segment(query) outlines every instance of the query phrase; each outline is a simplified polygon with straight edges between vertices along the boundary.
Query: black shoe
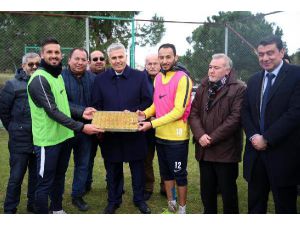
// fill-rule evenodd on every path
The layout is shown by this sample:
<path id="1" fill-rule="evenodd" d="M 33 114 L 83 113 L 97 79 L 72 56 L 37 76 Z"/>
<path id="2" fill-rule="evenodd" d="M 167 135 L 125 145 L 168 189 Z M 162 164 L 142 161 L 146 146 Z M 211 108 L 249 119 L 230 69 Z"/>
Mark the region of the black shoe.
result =
<path id="1" fill-rule="evenodd" d="M 160 190 L 160 195 L 165 196 L 163 197 L 167 197 L 166 191 L 162 190 Z"/>
<path id="2" fill-rule="evenodd" d="M 82 197 L 74 197 L 76 198 L 72 198 L 72 204 L 77 207 L 80 211 L 87 211 L 89 208 L 88 204 L 84 201 Z"/>
<path id="3" fill-rule="evenodd" d="M 146 191 L 144 191 L 144 200 L 147 201 L 151 198 L 152 194 L 152 192 Z"/>
<path id="4" fill-rule="evenodd" d="M 104 212 L 102 213 L 107 214 L 115 214 L 115 211 L 121 206 L 118 204 L 109 203 L 104 210 Z"/>
<path id="5" fill-rule="evenodd" d="M 141 202 L 139 203 L 135 203 L 135 206 L 138 207 L 138 208 L 142 214 L 151 214 L 151 211 L 147 204 L 145 202 Z"/>
<path id="6" fill-rule="evenodd" d="M 34 205 L 30 204 L 32 205 L 27 205 L 27 212 L 31 213 L 35 213 L 35 209 Z"/>

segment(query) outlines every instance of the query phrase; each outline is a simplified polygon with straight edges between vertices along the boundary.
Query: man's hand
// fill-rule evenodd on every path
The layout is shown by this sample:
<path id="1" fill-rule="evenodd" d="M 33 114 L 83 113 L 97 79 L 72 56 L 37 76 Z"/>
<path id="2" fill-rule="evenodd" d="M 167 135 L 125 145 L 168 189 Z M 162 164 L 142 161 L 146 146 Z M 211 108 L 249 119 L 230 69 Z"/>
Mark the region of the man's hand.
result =
<path id="1" fill-rule="evenodd" d="M 104 130 L 96 127 L 95 125 L 91 124 L 85 124 L 82 130 L 82 132 L 89 135 L 96 134 L 102 132 L 103 134 Z"/>
<path id="2" fill-rule="evenodd" d="M 138 130 L 140 131 L 144 131 L 144 132 L 152 128 L 152 126 L 151 122 L 139 122 L 139 126 Z"/>
<path id="3" fill-rule="evenodd" d="M 94 112 L 98 111 L 94 108 L 92 107 L 86 107 L 84 111 L 82 117 L 87 120 L 92 120 L 93 118 L 93 116 Z"/>
<path id="4" fill-rule="evenodd" d="M 144 112 L 139 110 L 136 111 L 136 112 L 138 115 L 138 121 L 140 122 L 145 120 L 146 118 L 146 116 Z"/>
<path id="5" fill-rule="evenodd" d="M 251 140 L 251 142 L 253 146 L 256 150 L 261 151 L 266 150 L 267 146 L 267 142 L 262 135 L 255 135 Z"/>
<path id="6" fill-rule="evenodd" d="M 203 147 L 208 147 L 211 143 L 211 137 L 209 135 L 206 134 L 202 135 L 199 139 L 199 144 Z"/>

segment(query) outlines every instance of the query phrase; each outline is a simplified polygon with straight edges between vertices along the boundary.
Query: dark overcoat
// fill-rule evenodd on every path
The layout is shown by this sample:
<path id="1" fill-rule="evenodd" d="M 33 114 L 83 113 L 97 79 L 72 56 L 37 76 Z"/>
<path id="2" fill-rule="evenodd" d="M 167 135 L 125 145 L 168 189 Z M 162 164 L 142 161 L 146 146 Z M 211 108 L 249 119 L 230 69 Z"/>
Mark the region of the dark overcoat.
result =
<path id="1" fill-rule="evenodd" d="M 116 75 L 114 70 L 111 68 L 95 78 L 95 80 L 92 92 L 92 99 L 93 105 L 97 110 L 110 111 L 122 111 L 127 110 L 134 112 L 137 110 L 144 110 L 152 104 L 152 99 L 150 87 L 147 76 L 143 72 L 133 69 L 128 66 L 127 65 L 122 75 Z M 126 162 L 144 159 L 146 157 L 147 147 L 145 133 L 141 132 L 105 132 L 103 140 L 101 144 L 101 152 L 104 159 L 113 162 Z"/>
<path id="2" fill-rule="evenodd" d="M 270 181 L 273 185 L 280 186 L 292 186 L 300 183 L 300 94 L 300 67 L 294 65 L 290 65 L 284 62 L 270 91 L 270 96 L 267 102 L 265 120 L 265 130 L 262 134 L 269 144 L 265 151 L 258 151 L 254 149 L 249 139 L 255 134 L 260 134 L 260 102 L 264 71 L 256 73 L 250 78 L 245 95 L 244 105 L 242 111 L 242 121 L 246 136 L 246 145 L 243 163 L 244 167 L 244 178 L 249 182 L 254 175 L 252 171 L 259 154 L 265 163 Z"/>

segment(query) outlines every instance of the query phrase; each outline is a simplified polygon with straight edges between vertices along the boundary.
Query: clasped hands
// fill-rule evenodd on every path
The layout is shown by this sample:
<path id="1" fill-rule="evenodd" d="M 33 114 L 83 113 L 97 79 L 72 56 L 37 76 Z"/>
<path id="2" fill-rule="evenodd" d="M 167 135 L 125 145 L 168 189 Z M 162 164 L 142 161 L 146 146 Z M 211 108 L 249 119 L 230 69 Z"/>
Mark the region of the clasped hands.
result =
<path id="1" fill-rule="evenodd" d="M 198 141 L 201 147 L 206 148 L 204 147 L 208 147 L 212 144 L 211 143 L 212 138 L 207 134 L 205 134 L 201 136 Z"/>
<path id="2" fill-rule="evenodd" d="M 263 136 L 259 134 L 255 134 L 252 138 L 251 136 L 251 140 L 250 140 L 253 146 L 256 150 L 261 151 L 266 150 L 267 146 L 267 141 Z"/>

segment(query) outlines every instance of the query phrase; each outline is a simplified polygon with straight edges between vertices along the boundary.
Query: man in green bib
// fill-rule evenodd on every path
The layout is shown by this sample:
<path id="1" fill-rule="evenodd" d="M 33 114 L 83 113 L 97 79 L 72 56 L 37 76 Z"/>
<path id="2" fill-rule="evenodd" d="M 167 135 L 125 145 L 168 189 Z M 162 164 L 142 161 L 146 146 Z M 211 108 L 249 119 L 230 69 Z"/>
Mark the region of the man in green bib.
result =
<path id="1" fill-rule="evenodd" d="M 75 117 L 91 120 L 93 112 L 95 112 L 94 108 L 89 107 L 84 110 L 74 108 L 69 106 L 67 96 L 63 79 L 61 75 L 62 65 L 62 55 L 60 45 L 57 40 L 50 38 L 42 42 L 41 56 L 42 60 L 39 68 L 31 77 L 28 84 L 28 90 L 30 110 L 32 119 L 32 126 L 33 140 L 35 147 L 35 152 L 37 156 L 38 178 L 35 196 L 36 213 L 48 213 L 50 211 L 54 213 L 65 213 L 62 208 L 62 198 L 64 190 L 65 176 L 71 152 L 64 147 L 66 140 L 74 136 L 74 131 L 77 132 L 81 131 L 87 134 L 95 134 L 103 131 L 90 124 L 86 124 L 76 121 L 71 118 L 71 114 Z M 48 196 L 51 200 L 50 209 L 48 207 Z"/>

